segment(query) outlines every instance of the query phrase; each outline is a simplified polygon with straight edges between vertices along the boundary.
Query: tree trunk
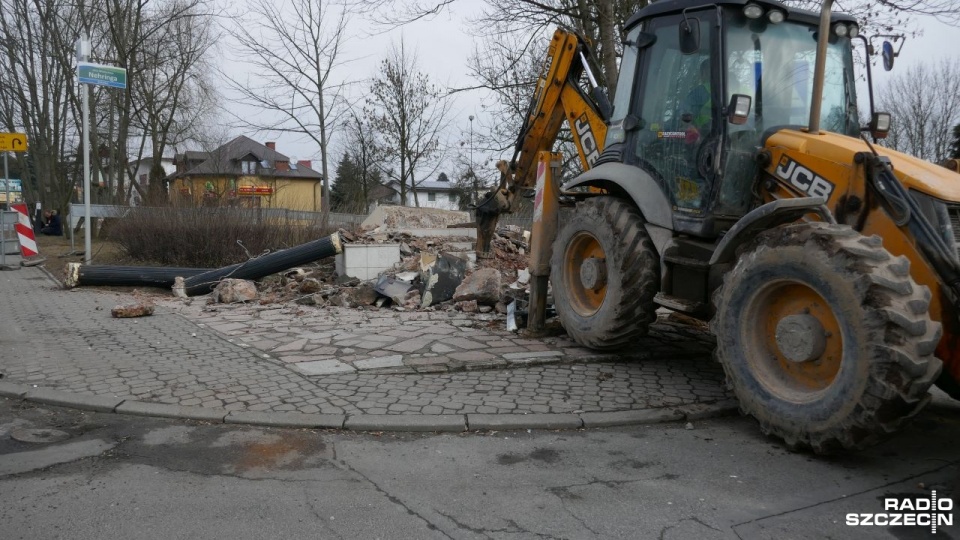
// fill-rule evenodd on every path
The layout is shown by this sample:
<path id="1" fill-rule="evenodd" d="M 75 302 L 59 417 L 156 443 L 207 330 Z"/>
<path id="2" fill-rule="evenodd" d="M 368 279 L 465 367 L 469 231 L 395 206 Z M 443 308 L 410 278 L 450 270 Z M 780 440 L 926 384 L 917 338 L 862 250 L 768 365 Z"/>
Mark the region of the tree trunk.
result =
<path id="1" fill-rule="evenodd" d="M 600 45 L 600 59 L 604 73 L 603 74 L 609 100 L 614 101 L 618 70 L 617 66 L 615 17 L 613 0 L 597 0 L 598 8 L 598 29 Z"/>

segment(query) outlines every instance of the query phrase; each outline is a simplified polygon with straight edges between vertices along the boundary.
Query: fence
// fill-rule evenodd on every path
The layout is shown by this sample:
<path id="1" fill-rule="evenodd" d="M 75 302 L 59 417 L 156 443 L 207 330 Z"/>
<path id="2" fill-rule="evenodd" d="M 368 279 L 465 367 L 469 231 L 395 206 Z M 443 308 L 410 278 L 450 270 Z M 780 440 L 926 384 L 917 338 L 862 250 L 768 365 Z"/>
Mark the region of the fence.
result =
<path id="1" fill-rule="evenodd" d="M 276 220 L 291 221 L 302 221 L 312 223 L 320 223 L 323 214 L 319 212 L 298 211 L 285 209 L 263 208 L 211 207 L 204 210 L 213 216 L 220 215 L 241 216 L 252 221 Z M 140 213 L 161 212 L 165 215 L 170 215 L 179 211 L 186 212 L 194 212 L 194 208 L 160 207 L 135 207 L 104 205 L 91 205 L 90 217 L 95 218 L 125 218 L 132 210 Z M 328 223 L 332 226 L 353 226 L 358 225 L 367 217 L 364 215 L 336 213 L 330 213 Z M 75 228 L 85 214 L 83 204 L 70 203 L 69 208 L 71 228 Z"/>
<path id="2" fill-rule="evenodd" d="M 319 212 L 312 212 L 273 208 L 210 207 L 204 210 L 214 216 L 219 215 L 242 216 L 252 221 L 276 220 L 289 221 L 301 221 L 309 223 L 320 223 L 323 214 Z M 180 209 L 176 207 L 132 207 L 96 204 L 91 206 L 90 216 L 94 218 L 124 218 L 132 211 L 141 212 L 162 212 L 167 216 L 178 211 L 191 212 L 196 209 Z M 368 217 L 361 214 L 329 213 L 328 224 L 335 227 L 356 227 Z M 532 215 L 505 214 L 500 216 L 498 223 L 502 225 L 513 225 L 529 230 L 532 226 Z M 84 214 L 84 205 L 71 203 L 69 207 L 70 229 L 76 228 Z M 475 221 L 475 213 L 470 211 L 470 220 Z"/>

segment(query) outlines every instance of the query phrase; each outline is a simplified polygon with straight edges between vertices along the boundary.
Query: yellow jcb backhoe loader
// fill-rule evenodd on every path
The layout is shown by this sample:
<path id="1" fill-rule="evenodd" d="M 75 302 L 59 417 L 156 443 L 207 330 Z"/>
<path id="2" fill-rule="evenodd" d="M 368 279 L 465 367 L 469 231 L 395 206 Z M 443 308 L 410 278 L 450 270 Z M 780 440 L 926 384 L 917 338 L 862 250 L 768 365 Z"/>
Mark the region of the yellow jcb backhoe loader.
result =
<path id="1" fill-rule="evenodd" d="M 871 144 L 889 130 L 890 115 L 871 111 L 871 126 L 859 126 L 852 49 L 860 31 L 854 18 L 831 12 L 833 0 L 825 0 L 820 13 L 793 9 L 771 0 L 663 0 L 643 8 L 625 25 L 624 51 L 612 109 L 596 96 L 576 88 L 584 77 L 594 83 L 584 41 L 563 30 L 556 35 L 512 166 L 502 165 L 503 181 L 478 208 L 481 228 L 477 250 L 484 251 L 499 213 L 510 210 L 518 193 L 537 184 L 532 252 L 531 326 L 541 325 L 548 275 L 558 314 L 567 332 L 581 344 L 600 349 L 627 349 L 646 332 L 658 305 L 708 320 L 719 342 L 715 353 L 744 412 L 756 418 L 764 432 L 782 438 L 789 446 L 823 452 L 864 447 L 891 433 L 929 401 L 928 388 L 935 382 L 956 398 L 960 390 L 960 175 L 934 164 Z M 560 186 L 554 183 L 559 155 L 549 153 L 564 117 L 569 123 L 586 171 Z"/>

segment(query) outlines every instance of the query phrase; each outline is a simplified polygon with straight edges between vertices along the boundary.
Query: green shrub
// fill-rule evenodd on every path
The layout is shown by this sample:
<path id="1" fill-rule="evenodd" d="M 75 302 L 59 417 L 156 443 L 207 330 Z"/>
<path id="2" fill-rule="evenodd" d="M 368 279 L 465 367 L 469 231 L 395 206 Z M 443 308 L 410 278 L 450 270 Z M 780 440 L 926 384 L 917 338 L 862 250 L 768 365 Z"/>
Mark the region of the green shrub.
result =
<path id="1" fill-rule="evenodd" d="M 329 228 L 323 229 L 319 225 L 284 217 L 282 212 L 271 212 L 240 208 L 180 207 L 162 207 L 158 208 L 131 208 L 130 212 L 111 227 L 109 236 L 130 259 L 139 263 L 172 266 L 213 268 L 246 261 L 249 255 L 257 256 L 268 250 L 272 252 L 322 238 L 334 231 Z M 278 217 L 265 217 L 272 213 L 282 214 Z"/>

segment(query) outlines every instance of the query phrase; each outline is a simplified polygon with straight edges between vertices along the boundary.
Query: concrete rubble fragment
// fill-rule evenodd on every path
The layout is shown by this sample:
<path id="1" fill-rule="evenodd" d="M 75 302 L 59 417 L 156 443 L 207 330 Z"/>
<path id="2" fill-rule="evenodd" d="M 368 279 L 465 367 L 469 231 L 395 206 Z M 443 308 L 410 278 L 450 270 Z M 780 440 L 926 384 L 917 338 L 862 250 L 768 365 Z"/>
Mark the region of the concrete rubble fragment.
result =
<path id="1" fill-rule="evenodd" d="M 118 305 L 111 309 L 111 316 L 115 318 L 132 318 L 148 316 L 152 315 L 154 312 L 154 304 L 147 302 L 139 302 L 139 303 L 124 305 Z"/>
<path id="2" fill-rule="evenodd" d="M 455 291 L 465 277 L 467 261 L 448 253 L 443 253 L 437 258 L 435 263 L 429 267 L 423 275 L 423 291 L 421 297 L 421 307 L 426 307 L 444 302 L 453 298 Z"/>
<path id="3" fill-rule="evenodd" d="M 471 301 L 475 301 L 479 304 L 488 305 L 494 305 L 500 300 L 501 294 L 501 274 L 499 270 L 492 268 L 480 268 L 465 278 L 457 288 L 453 296 L 454 302 Z"/>
<path id="4" fill-rule="evenodd" d="M 258 292 L 255 284 L 251 281 L 238 279 L 228 278 L 221 281 L 217 285 L 212 292 L 210 296 L 211 303 L 226 303 L 249 302 L 258 299 Z"/>
<path id="5" fill-rule="evenodd" d="M 378 280 L 374 290 L 381 295 L 390 299 L 396 305 L 403 305 L 407 298 L 407 294 L 413 286 L 412 283 L 396 279 L 391 278 L 383 274 Z"/>

